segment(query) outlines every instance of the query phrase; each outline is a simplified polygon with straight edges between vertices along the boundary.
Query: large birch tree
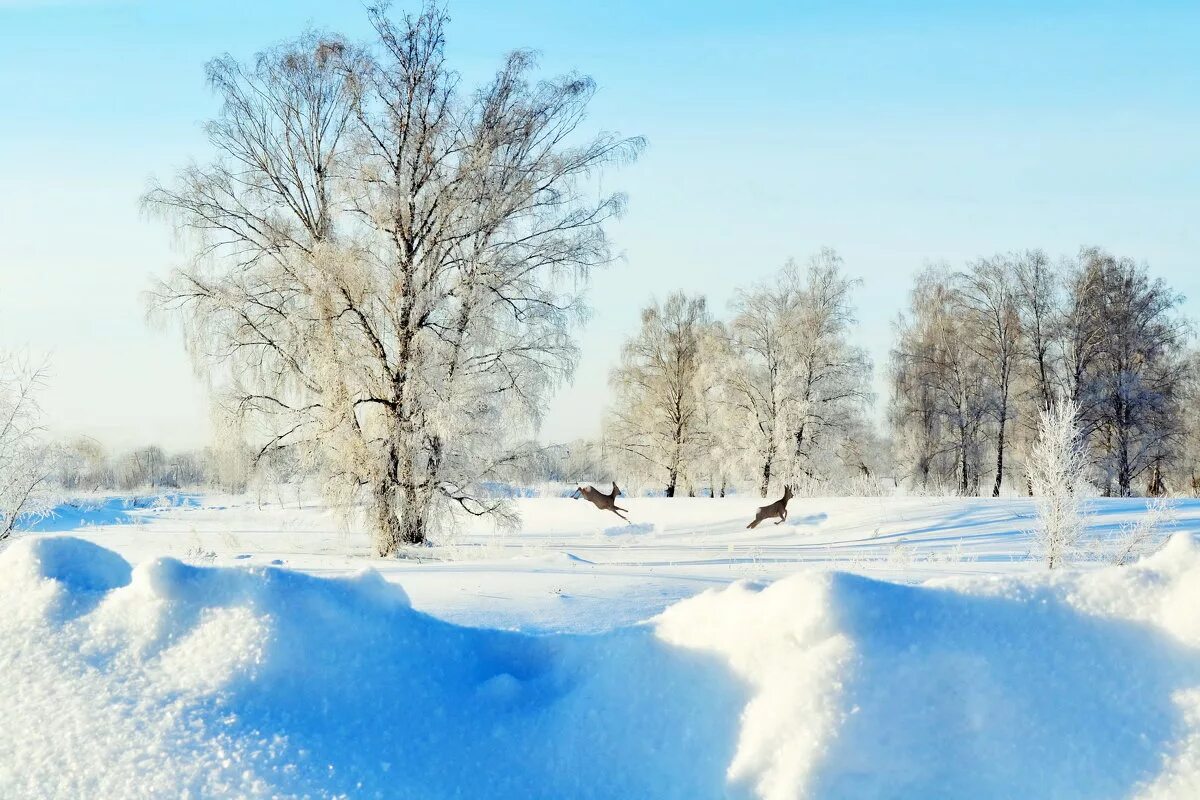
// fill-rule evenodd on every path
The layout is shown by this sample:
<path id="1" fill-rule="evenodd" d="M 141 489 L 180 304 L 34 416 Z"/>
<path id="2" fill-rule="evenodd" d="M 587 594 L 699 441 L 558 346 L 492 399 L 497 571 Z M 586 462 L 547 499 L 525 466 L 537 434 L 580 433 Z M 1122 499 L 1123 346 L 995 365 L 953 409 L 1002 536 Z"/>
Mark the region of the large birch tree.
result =
<path id="1" fill-rule="evenodd" d="M 258 439 L 260 458 L 277 448 L 297 448 L 321 469 L 331 496 L 347 503 L 366 493 L 379 555 L 422 542 L 454 511 L 511 520 L 510 508 L 485 490 L 523 457 L 524 434 L 537 423 L 549 389 L 571 373 L 577 357 L 571 329 L 583 308 L 580 293 L 590 270 L 611 260 L 604 225 L 622 210 L 622 195 L 594 193 L 590 179 L 602 168 L 634 158 L 642 142 L 612 134 L 587 135 L 581 127 L 596 85 L 584 76 L 535 79 L 535 58 L 527 51 L 512 52 L 489 83 L 469 91 L 445 60 L 445 12 L 430 4 L 420 14 L 393 19 L 384 5 L 368 9 L 375 39 L 361 46 L 337 36 L 310 33 L 261 54 L 249 65 L 226 56 L 209 64 L 208 80 L 222 101 L 221 113 L 205 128 L 217 156 L 213 163 L 186 168 L 172 184 L 152 188 L 145 201 L 188 234 L 190 258 L 154 291 L 155 307 L 180 314 L 194 358 L 223 381 L 228 406 Z"/>

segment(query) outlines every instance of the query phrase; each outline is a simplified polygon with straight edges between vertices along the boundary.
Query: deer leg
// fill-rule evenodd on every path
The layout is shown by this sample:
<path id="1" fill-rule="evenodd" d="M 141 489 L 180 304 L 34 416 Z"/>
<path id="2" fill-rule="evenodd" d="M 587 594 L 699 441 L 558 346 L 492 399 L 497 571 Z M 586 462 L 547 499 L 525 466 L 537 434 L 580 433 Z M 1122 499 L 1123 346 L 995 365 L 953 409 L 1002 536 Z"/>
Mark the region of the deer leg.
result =
<path id="1" fill-rule="evenodd" d="M 610 510 L 620 518 L 628 522 L 629 522 L 628 518 L 624 516 L 619 512 L 624 511 L 628 511 L 625 509 L 621 509 L 615 506 Z"/>
<path id="2" fill-rule="evenodd" d="M 570 495 L 571 499 L 579 499 L 580 495 L 580 490 L 578 487 L 572 495 Z"/>
<path id="3" fill-rule="evenodd" d="M 775 523 L 777 525 L 781 524 L 786 521 L 787 515 L 787 510 L 785 509 L 781 514 L 779 522 Z"/>

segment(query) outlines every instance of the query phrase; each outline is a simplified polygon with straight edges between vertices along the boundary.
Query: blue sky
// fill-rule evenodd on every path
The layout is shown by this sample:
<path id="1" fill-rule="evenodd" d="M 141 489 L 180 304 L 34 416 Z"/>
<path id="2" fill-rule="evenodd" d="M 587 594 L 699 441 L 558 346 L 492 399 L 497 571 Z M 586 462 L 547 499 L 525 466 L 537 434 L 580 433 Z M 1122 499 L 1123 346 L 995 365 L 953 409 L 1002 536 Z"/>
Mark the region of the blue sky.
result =
<path id="1" fill-rule="evenodd" d="M 912 273 L 929 260 L 960 264 L 976 256 L 1035 246 L 1062 255 L 1089 243 L 1144 260 L 1188 297 L 1189 314 L 1200 310 L 1200 3 L 874 2 L 844 3 L 452 2 L 448 55 L 468 80 L 482 80 L 509 48 L 537 48 L 547 73 L 573 69 L 593 75 L 601 88 L 589 116 L 595 127 L 646 136 L 650 145 L 638 164 L 606 176 L 604 185 L 628 191 L 630 212 L 610 232 L 624 259 L 594 278 L 579 375 L 551 405 L 544 433 L 552 440 L 596 433 L 620 340 L 636 327 L 639 306 L 678 288 L 705 293 L 720 311 L 735 288 L 768 278 L 786 258 L 833 246 L 858 278 L 859 336 L 881 369 Z M 204 61 L 225 51 L 244 57 L 309 25 L 363 34 L 366 20 L 358 2 L 140 2 L 0 0 L 0 346 L 50 354 L 52 372 L 44 404 L 56 433 L 86 432 L 118 445 L 154 439 L 172 446 L 203 444 L 208 436 L 205 388 L 189 367 L 177 334 L 147 326 L 139 293 L 179 258 L 164 227 L 140 217 L 136 201 L 150 179 L 207 154 L 198 127 L 216 108 L 201 75 Z"/>

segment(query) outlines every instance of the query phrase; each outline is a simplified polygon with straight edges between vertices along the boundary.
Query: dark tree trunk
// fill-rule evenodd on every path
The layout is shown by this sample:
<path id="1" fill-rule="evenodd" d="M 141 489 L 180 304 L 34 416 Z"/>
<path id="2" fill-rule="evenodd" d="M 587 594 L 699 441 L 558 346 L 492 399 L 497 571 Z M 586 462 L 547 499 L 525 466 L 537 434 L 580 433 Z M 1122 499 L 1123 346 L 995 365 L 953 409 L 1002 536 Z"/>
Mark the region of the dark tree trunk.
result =
<path id="1" fill-rule="evenodd" d="M 997 438 L 997 453 L 996 474 L 992 494 L 993 497 L 999 497 L 1002 484 L 1002 480 L 1004 464 L 1004 454 L 1006 441 L 1005 434 L 1005 429 L 1007 416 L 1005 404 L 1001 411 L 999 419 L 999 432 Z"/>
<path id="2" fill-rule="evenodd" d="M 960 489 L 963 496 L 968 496 L 970 478 L 969 474 L 967 438 L 964 431 L 960 431 L 960 462 L 961 478 Z"/>

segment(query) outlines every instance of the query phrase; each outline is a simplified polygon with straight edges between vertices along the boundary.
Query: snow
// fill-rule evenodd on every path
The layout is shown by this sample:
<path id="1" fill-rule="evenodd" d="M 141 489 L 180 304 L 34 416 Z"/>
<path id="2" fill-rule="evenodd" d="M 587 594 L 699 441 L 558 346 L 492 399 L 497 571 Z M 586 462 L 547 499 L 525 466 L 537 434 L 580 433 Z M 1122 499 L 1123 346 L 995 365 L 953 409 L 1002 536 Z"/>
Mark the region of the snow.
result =
<path id="1" fill-rule="evenodd" d="M 366 542 L 316 505 L 259 508 L 243 498 L 206 498 L 194 506 L 134 508 L 125 524 L 83 526 L 73 535 L 29 534 L 0 553 L 0 797 L 202 797 L 841 798 L 930 797 L 1178 798 L 1200 796 L 1200 550 L 1193 541 L 1200 505 L 1180 504 L 1175 536 L 1161 552 L 1135 565 L 1047 572 L 1029 558 L 1029 502 L 915 498 L 794 500 L 787 525 L 743 529 L 756 499 L 628 499 L 635 530 L 612 536 L 610 521 L 577 500 L 522 498 L 526 521 L 516 534 L 467 529 L 419 561 L 369 559 Z M 1091 536 L 1110 536 L 1145 507 L 1141 501 L 1094 501 Z"/>

